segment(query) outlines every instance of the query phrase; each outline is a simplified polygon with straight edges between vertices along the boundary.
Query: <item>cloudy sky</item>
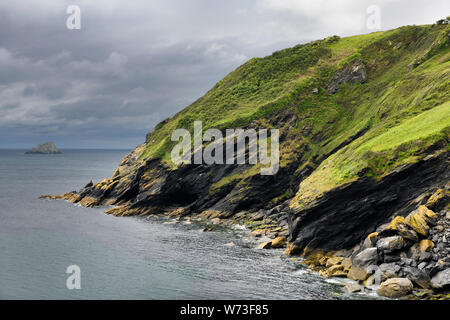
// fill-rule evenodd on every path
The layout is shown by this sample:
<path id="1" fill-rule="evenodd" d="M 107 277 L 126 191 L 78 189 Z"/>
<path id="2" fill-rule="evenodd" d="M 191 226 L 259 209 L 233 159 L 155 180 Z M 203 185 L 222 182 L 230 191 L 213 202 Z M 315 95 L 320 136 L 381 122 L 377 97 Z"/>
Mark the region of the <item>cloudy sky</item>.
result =
<path id="1" fill-rule="evenodd" d="M 27 148 L 46 141 L 54 141 L 60 148 L 122 148 L 131 149 L 145 140 L 145 135 L 155 124 L 185 107 L 202 95 L 224 76 L 251 57 L 267 55 L 276 50 L 335 34 L 342 36 L 372 32 L 367 26 L 367 7 L 377 4 L 381 10 L 381 29 L 385 30 L 408 24 L 428 24 L 450 14 L 449 0 L 353 0 L 131 0 L 16 0 L 12 1 L 0 0 L 0 148 Z M 69 30 L 66 26 L 67 15 L 66 10 L 69 5 L 78 5 L 81 10 L 81 30 Z"/>

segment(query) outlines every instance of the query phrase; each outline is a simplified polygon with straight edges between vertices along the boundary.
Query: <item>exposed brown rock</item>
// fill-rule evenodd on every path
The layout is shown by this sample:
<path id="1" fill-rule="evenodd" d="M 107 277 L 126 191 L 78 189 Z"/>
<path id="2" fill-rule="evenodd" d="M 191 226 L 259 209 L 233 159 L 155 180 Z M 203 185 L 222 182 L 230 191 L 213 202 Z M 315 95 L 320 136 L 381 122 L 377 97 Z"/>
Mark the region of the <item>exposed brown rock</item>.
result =
<path id="1" fill-rule="evenodd" d="M 282 247 L 286 245 L 287 239 L 285 236 L 281 236 L 277 237 L 271 241 L 271 247 L 274 248 L 278 248 Z"/>
<path id="2" fill-rule="evenodd" d="M 367 271 L 363 268 L 353 265 L 350 269 L 347 276 L 349 279 L 357 281 L 362 281 L 366 280 L 368 276 L 369 276 Z"/>
<path id="3" fill-rule="evenodd" d="M 432 240 L 426 239 L 422 239 L 424 240 L 421 240 L 419 245 L 422 252 L 430 252 L 434 247 L 434 242 Z"/>
<path id="4" fill-rule="evenodd" d="M 413 284 L 409 279 L 405 278 L 392 278 L 383 282 L 378 289 L 377 292 L 379 295 L 384 296 L 391 298 L 399 298 L 407 295 L 412 292 L 413 288 Z"/>

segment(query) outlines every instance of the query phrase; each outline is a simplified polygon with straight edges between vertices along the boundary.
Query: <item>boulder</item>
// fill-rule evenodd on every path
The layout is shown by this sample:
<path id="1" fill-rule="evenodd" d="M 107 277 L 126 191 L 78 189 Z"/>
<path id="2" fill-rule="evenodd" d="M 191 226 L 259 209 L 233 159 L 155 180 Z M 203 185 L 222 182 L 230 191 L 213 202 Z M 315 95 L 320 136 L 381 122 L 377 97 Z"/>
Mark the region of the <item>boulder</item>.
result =
<path id="1" fill-rule="evenodd" d="M 437 215 L 433 211 L 429 210 L 425 205 L 421 205 L 418 209 L 409 214 L 405 219 L 405 224 L 419 234 L 426 237 L 428 235 L 429 229 L 428 224 L 433 224 L 436 219 L 437 219 Z"/>
<path id="2" fill-rule="evenodd" d="M 387 297 L 392 298 L 398 298 L 402 297 L 411 293 L 413 289 L 413 284 L 409 279 L 405 278 L 391 278 L 381 283 L 381 284 L 377 291 L 378 295 Z"/>
<path id="3" fill-rule="evenodd" d="M 432 255 L 431 254 L 430 252 L 424 252 L 420 250 L 420 246 L 419 243 L 417 243 L 410 247 L 408 252 L 411 259 L 422 262 L 424 261 L 428 261 L 430 260 Z"/>
<path id="4" fill-rule="evenodd" d="M 445 270 L 448 266 L 449 265 L 442 265 L 438 262 L 434 263 L 436 264 L 431 263 L 431 264 L 426 266 L 424 271 L 428 273 L 430 277 L 434 277 L 435 275 L 441 271 Z"/>
<path id="5" fill-rule="evenodd" d="M 384 273 L 379 269 L 377 270 L 376 270 L 373 276 L 372 276 L 374 280 L 375 284 L 379 285 L 379 284 L 388 279 Z"/>
<path id="6" fill-rule="evenodd" d="M 266 241 L 268 242 L 264 242 L 258 245 L 258 249 L 270 249 L 272 246 L 272 241 Z"/>
<path id="7" fill-rule="evenodd" d="M 379 268 L 377 265 L 373 264 L 374 265 L 370 265 L 365 268 L 369 275 L 371 275 L 375 273 Z"/>
<path id="8" fill-rule="evenodd" d="M 389 224 L 385 224 L 379 227 L 379 231 L 378 238 L 383 237 L 393 236 L 394 235 L 398 235 L 406 239 L 411 240 L 415 242 L 418 241 L 418 236 L 416 232 L 412 230 L 404 223 L 405 219 L 403 216 L 396 216 Z"/>
<path id="9" fill-rule="evenodd" d="M 349 258 L 344 258 L 341 263 L 341 264 L 344 268 L 345 270 L 349 270 L 351 268 L 352 264 L 352 260 Z"/>
<path id="10" fill-rule="evenodd" d="M 433 277 L 431 280 L 431 286 L 435 289 L 440 290 L 450 288 L 450 268 L 448 268 L 444 270 L 439 272 L 435 275 Z"/>
<path id="11" fill-rule="evenodd" d="M 397 230 L 397 234 L 403 238 L 411 241 L 416 242 L 419 240 L 418 234 L 413 230 L 412 230 L 405 225 L 400 225 Z"/>
<path id="12" fill-rule="evenodd" d="M 353 283 L 349 284 L 348 283 L 345 287 L 345 291 L 349 293 L 354 293 L 362 291 L 362 287 L 359 284 Z"/>
<path id="13" fill-rule="evenodd" d="M 421 205 L 418 209 L 419 214 L 423 216 L 423 217 L 429 225 L 433 226 L 434 224 L 435 226 L 438 219 L 438 215 L 435 212 L 431 210 L 427 207 L 425 205 Z"/>
<path id="14" fill-rule="evenodd" d="M 411 214 L 407 216 L 407 225 L 410 227 L 415 231 L 420 234 L 427 237 L 429 228 L 424 219 L 420 216 L 414 213 L 411 213 Z"/>
<path id="15" fill-rule="evenodd" d="M 271 241 L 271 247 L 274 248 L 278 248 L 283 247 L 285 246 L 287 242 L 287 238 L 284 236 L 280 236 L 278 237 L 277 237 Z"/>
<path id="16" fill-rule="evenodd" d="M 369 276 L 364 282 L 364 286 L 369 288 L 375 285 L 376 285 L 376 280 L 375 275 L 371 275 L 373 276 Z"/>
<path id="17" fill-rule="evenodd" d="M 252 236 L 259 237 L 266 234 L 267 230 L 265 229 L 257 229 L 251 232 L 251 234 Z"/>
<path id="18" fill-rule="evenodd" d="M 345 258 L 341 257 L 332 257 L 328 259 L 327 258 L 326 264 L 325 264 L 327 268 L 329 268 L 335 265 L 336 265 L 340 264 L 343 260 Z"/>
<path id="19" fill-rule="evenodd" d="M 352 266 L 347 275 L 348 278 L 352 280 L 358 281 L 362 281 L 366 280 L 369 275 L 366 269 L 353 265 Z"/>
<path id="20" fill-rule="evenodd" d="M 383 236 L 391 234 L 393 234 L 392 230 L 393 231 L 397 231 L 400 225 L 404 224 L 404 219 L 406 219 L 402 216 L 397 216 L 388 224 L 387 224 L 380 226 L 380 229 L 379 236 Z"/>
<path id="21" fill-rule="evenodd" d="M 425 272 L 417 268 L 411 267 L 404 267 L 403 270 L 405 276 L 418 286 L 424 289 L 430 289 L 431 287 L 430 279 L 429 275 Z"/>
<path id="22" fill-rule="evenodd" d="M 379 265 L 379 268 L 385 278 L 393 278 L 397 277 L 401 267 L 394 263 L 384 263 Z"/>
<path id="23" fill-rule="evenodd" d="M 344 271 L 344 267 L 341 265 L 335 265 L 331 267 L 327 270 L 327 272 L 329 276 L 340 277 L 344 277 L 348 274 L 346 273 L 348 272 Z"/>
<path id="24" fill-rule="evenodd" d="M 402 237 L 398 236 L 390 236 L 392 237 L 383 238 L 378 240 L 377 245 L 378 250 L 382 251 L 386 253 L 390 253 L 394 251 L 402 249 L 407 246 L 406 242 Z"/>
<path id="25" fill-rule="evenodd" d="M 421 240 L 419 244 L 420 250 L 422 252 L 430 252 L 434 247 L 435 246 L 433 241 L 432 240 L 424 239 L 425 240 Z"/>
<path id="26" fill-rule="evenodd" d="M 369 248 L 365 249 L 356 255 L 353 259 L 353 264 L 357 266 L 364 267 L 374 264 L 377 264 L 378 260 L 378 249 L 375 247 L 371 248 Z"/>

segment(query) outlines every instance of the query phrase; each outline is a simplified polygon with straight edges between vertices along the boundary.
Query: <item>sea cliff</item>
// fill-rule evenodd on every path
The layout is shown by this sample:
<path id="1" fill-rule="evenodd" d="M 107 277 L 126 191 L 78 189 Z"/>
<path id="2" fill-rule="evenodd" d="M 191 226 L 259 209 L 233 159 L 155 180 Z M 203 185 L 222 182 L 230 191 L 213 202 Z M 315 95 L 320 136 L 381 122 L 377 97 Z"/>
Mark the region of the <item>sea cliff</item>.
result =
<path id="1" fill-rule="evenodd" d="M 61 198 L 86 206 L 115 205 L 107 212 L 118 216 L 162 214 L 181 218 L 202 219 L 215 223 L 247 225 L 255 237 L 267 237 L 272 240 L 261 242 L 260 248 L 287 247 L 285 254 L 305 258 L 300 260 L 325 276 L 347 277 L 360 283 L 347 288 L 352 291 L 372 289 L 387 297 L 431 298 L 444 297 L 450 286 L 449 190 L 450 74 L 449 25 L 405 26 L 394 30 L 344 38 L 334 36 L 276 52 L 267 57 L 251 59 L 219 82 L 201 98 L 172 117 L 161 122 L 147 136 L 145 142 L 124 158 L 111 178 L 95 183 L 91 182 L 82 189 L 59 196 L 44 196 L 53 199 Z M 216 128 L 222 132 L 230 128 L 259 129 L 279 129 L 280 167 L 276 175 L 260 175 L 261 164 L 174 164 L 169 157 L 175 143 L 169 138 L 176 128 L 185 128 L 192 131 L 195 120 L 203 121 L 204 129 Z"/>

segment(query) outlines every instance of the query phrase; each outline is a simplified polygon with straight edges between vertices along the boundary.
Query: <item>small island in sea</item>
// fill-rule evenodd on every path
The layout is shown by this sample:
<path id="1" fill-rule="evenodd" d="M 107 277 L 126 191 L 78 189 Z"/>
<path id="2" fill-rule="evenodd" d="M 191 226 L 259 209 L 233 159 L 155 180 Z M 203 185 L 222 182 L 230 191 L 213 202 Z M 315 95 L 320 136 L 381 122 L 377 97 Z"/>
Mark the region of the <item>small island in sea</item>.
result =
<path id="1" fill-rule="evenodd" d="M 46 143 L 38 145 L 36 148 L 34 148 L 24 153 L 27 154 L 61 154 L 62 152 L 56 148 L 56 147 L 53 142 L 46 142 Z"/>

